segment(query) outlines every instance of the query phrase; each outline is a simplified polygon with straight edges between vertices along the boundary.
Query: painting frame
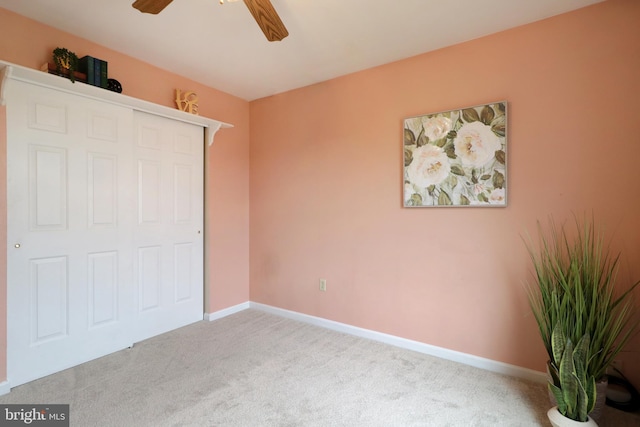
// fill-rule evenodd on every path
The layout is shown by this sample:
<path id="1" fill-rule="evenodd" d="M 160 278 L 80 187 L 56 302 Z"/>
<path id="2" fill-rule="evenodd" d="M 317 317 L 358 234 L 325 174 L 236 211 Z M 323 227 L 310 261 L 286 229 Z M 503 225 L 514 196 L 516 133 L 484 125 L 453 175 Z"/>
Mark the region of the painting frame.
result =
<path id="1" fill-rule="evenodd" d="M 507 207 L 507 101 L 497 101 L 484 104 L 409 117 L 403 120 L 403 207 L 409 208 L 420 207 Z"/>

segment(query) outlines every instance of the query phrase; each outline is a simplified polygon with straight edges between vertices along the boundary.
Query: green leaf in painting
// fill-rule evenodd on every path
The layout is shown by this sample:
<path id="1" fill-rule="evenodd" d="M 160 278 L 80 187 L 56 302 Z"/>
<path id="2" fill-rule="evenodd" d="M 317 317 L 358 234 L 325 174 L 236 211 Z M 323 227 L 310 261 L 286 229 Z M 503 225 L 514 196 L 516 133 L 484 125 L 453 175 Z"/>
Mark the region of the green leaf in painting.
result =
<path id="1" fill-rule="evenodd" d="M 471 122 L 480 121 L 480 118 L 477 111 L 473 108 L 462 109 L 462 116 L 465 121 L 469 123 Z"/>
<path id="2" fill-rule="evenodd" d="M 413 154 L 411 150 L 405 147 L 404 150 L 404 165 L 405 167 L 410 165 L 413 159 L 412 154 L 413 156 Z"/>
<path id="3" fill-rule="evenodd" d="M 506 155 L 504 151 L 503 150 L 499 150 L 495 152 L 495 157 L 498 162 L 502 164 L 505 164 L 506 159 Z"/>
<path id="4" fill-rule="evenodd" d="M 494 110 L 489 106 L 485 105 L 482 110 L 480 116 L 481 121 L 486 125 L 491 125 L 492 121 L 494 120 L 495 114 Z"/>
<path id="5" fill-rule="evenodd" d="M 441 148 L 445 145 L 447 141 L 446 138 L 443 138 L 436 141 L 435 145 Z"/>
<path id="6" fill-rule="evenodd" d="M 450 176 L 446 179 L 449 181 L 449 184 L 452 189 L 456 187 L 458 184 L 458 178 L 454 175 L 448 175 Z"/>
<path id="7" fill-rule="evenodd" d="M 429 195 L 432 196 L 434 195 L 435 185 L 430 185 L 427 189 Z"/>
<path id="8" fill-rule="evenodd" d="M 478 183 L 477 172 L 475 169 L 472 169 L 472 173 L 471 180 L 473 184 L 477 184 Z"/>
<path id="9" fill-rule="evenodd" d="M 452 144 L 448 144 L 444 149 L 446 156 L 451 159 L 456 159 L 457 157 L 457 155 L 455 153 L 455 146 Z"/>
<path id="10" fill-rule="evenodd" d="M 414 133 L 409 129 L 405 128 L 404 131 L 404 145 L 412 145 L 416 143 L 416 139 Z"/>
<path id="11" fill-rule="evenodd" d="M 417 146 L 420 147 L 425 145 L 429 143 L 428 139 L 424 133 L 425 132 L 421 132 L 418 138 L 417 142 Z"/>
<path id="12" fill-rule="evenodd" d="M 439 195 L 438 198 L 438 204 L 441 205 L 452 205 L 452 202 L 449 196 L 445 191 L 441 190 Z"/>
<path id="13" fill-rule="evenodd" d="M 453 130 L 449 131 L 446 137 L 449 139 L 455 139 L 457 135 L 457 131 Z"/>
<path id="14" fill-rule="evenodd" d="M 464 125 L 464 123 L 460 117 L 456 120 L 453 130 L 456 131 L 456 135 L 457 135 L 457 131 Z"/>
<path id="15" fill-rule="evenodd" d="M 501 102 L 494 105 L 497 111 L 501 113 L 502 114 L 504 114 L 506 110 L 506 106 L 505 103 Z"/>
<path id="16" fill-rule="evenodd" d="M 491 175 L 489 174 L 485 174 L 480 177 L 480 180 L 487 180 L 491 178 Z"/>
<path id="17" fill-rule="evenodd" d="M 479 195 L 478 193 L 478 200 L 482 202 L 488 203 L 489 201 L 485 194 L 484 193 L 480 193 Z"/>
<path id="18" fill-rule="evenodd" d="M 460 205 L 470 205 L 470 201 L 469 200 L 466 196 L 462 195 L 461 194 L 460 201 Z"/>
<path id="19" fill-rule="evenodd" d="M 408 206 L 422 206 L 422 197 L 418 194 L 413 194 L 410 199 L 407 203 Z"/>
<path id="20" fill-rule="evenodd" d="M 492 131 L 498 136 L 501 137 L 505 137 L 506 131 L 506 116 L 502 115 L 499 115 L 490 123 Z"/>
<path id="21" fill-rule="evenodd" d="M 458 165 L 452 165 L 451 168 L 451 173 L 456 174 L 454 175 L 464 176 L 465 174 L 463 168 Z"/>
<path id="22" fill-rule="evenodd" d="M 505 179 L 503 174 L 497 171 L 494 171 L 493 180 L 493 184 L 494 188 L 500 188 L 500 189 L 504 188 Z"/>

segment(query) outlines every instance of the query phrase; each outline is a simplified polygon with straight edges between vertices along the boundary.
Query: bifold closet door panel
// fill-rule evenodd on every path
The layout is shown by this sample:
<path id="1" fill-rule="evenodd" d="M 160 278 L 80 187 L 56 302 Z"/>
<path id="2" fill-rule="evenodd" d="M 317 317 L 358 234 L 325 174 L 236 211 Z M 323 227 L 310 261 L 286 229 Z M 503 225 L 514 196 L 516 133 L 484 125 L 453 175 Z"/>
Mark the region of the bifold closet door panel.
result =
<path id="1" fill-rule="evenodd" d="M 136 197 L 131 187 L 133 165 L 131 154 L 132 110 L 17 81 L 7 88 L 8 258 L 8 380 L 15 386 L 126 347 L 132 343 L 131 325 L 134 319 L 133 256 L 133 217 L 130 208 Z"/>
<path id="2" fill-rule="evenodd" d="M 134 161 L 136 165 L 136 185 L 137 199 L 136 220 L 134 228 L 134 277 L 137 289 L 136 326 L 137 341 L 195 322 L 203 319 L 203 235 L 204 131 L 201 127 L 135 111 L 134 116 Z"/>

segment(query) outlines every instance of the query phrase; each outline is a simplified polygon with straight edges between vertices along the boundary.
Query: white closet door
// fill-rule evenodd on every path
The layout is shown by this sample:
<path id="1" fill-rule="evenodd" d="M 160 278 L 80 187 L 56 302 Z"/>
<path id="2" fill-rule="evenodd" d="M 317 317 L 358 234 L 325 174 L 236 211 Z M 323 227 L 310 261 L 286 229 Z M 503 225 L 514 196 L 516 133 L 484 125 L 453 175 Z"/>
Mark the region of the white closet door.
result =
<path id="1" fill-rule="evenodd" d="M 7 87 L 8 259 L 7 269 L 8 291 L 8 379 L 12 387 L 130 346 L 135 342 L 203 319 L 203 129 L 197 126 L 136 112 L 130 109 L 17 81 Z"/>
<path id="2" fill-rule="evenodd" d="M 134 118 L 137 206 L 134 240 L 134 275 L 137 288 L 136 323 L 136 342 L 144 339 L 203 319 L 203 145 L 204 132 L 202 127 L 174 121 L 135 111 Z"/>
<path id="3" fill-rule="evenodd" d="M 136 199 L 129 180 L 132 167 L 130 140 L 132 125 L 132 110 L 93 102 L 83 98 L 19 82 L 9 86 L 7 95 L 8 215 L 8 380 L 14 386 L 129 346 L 132 338 L 129 328 L 133 315 L 132 215 L 129 209 Z"/>

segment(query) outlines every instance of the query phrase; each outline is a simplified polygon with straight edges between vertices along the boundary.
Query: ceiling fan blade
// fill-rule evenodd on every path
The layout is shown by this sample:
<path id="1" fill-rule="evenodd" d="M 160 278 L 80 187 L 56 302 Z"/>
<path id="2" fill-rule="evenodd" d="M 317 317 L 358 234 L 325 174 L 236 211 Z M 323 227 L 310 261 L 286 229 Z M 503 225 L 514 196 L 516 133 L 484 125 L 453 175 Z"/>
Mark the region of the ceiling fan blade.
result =
<path id="1" fill-rule="evenodd" d="M 269 0 L 244 0 L 245 4 L 269 41 L 279 41 L 287 37 L 289 33 Z"/>
<path id="2" fill-rule="evenodd" d="M 174 0 L 137 0 L 131 5 L 135 8 L 144 13 L 157 14 L 170 4 Z"/>

